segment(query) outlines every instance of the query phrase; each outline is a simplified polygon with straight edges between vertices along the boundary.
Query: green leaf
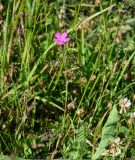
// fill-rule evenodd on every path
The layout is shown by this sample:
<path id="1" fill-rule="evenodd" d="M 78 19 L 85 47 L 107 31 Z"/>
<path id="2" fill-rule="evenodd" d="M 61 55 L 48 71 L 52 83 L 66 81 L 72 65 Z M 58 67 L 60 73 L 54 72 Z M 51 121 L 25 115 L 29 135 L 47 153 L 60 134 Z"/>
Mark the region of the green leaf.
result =
<path id="1" fill-rule="evenodd" d="M 116 125 L 119 119 L 118 111 L 117 110 L 116 106 L 113 106 L 113 107 L 112 111 L 111 111 L 106 123 L 105 124 L 105 125 L 102 130 L 102 134 L 100 143 L 96 152 L 92 158 L 92 160 L 95 160 L 99 158 L 107 146 L 109 142 L 114 140 L 115 138 L 115 133 Z"/>
<path id="2" fill-rule="evenodd" d="M 9 157 L 4 155 L 0 155 L 0 160 L 10 160 L 10 158 Z"/>
<path id="3" fill-rule="evenodd" d="M 129 18 L 131 19 L 127 19 L 126 22 L 128 24 L 135 24 L 135 18 Z"/>
<path id="4" fill-rule="evenodd" d="M 0 155 L 0 160 L 11 160 L 12 158 L 8 156 L 4 155 Z M 17 160 L 26 160 L 26 159 L 15 157 L 12 159 Z M 27 160 L 29 160 L 28 158 Z"/>

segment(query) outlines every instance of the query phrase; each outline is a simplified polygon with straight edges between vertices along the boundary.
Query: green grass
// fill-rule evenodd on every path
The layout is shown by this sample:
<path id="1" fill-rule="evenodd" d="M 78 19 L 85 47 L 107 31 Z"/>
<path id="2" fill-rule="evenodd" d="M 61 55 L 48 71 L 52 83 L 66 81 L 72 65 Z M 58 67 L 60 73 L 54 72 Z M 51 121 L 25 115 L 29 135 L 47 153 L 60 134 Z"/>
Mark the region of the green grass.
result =
<path id="1" fill-rule="evenodd" d="M 134 14 L 135 6 L 134 0 L 129 0 L 118 2 L 118 0 L 103 1 L 89 0 L 72 1 L 66 0 L 49 1 L 45 0 L 13 0 L 5 1 L 1 0 L 0 3 L 0 118 L 0 159 L 19 157 L 23 159 L 36 159 L 40 158 L 45 159 L 90 159 L 94 160 L 99 159 L 107 160 L 114 159 L 118 159 L 122 160 L 129 159 L 135 159 L 135 135 L 134 131 L 135 127 L 135 117 L 131 116 L 131 113 L 135 112 L 135 22 Z M 70 39 L 69 43 L 61 47 L 52 41 L 56 32 L 62 33 L 66 30 Z M 119 101 L 127 97 L 131 102 L 131 107 L 123 108 L 127 111 L 125 113 Z M 65 13 L 61 13 L 61 7 Z M 124 105 L 128 105 L 127 101 Z"/>

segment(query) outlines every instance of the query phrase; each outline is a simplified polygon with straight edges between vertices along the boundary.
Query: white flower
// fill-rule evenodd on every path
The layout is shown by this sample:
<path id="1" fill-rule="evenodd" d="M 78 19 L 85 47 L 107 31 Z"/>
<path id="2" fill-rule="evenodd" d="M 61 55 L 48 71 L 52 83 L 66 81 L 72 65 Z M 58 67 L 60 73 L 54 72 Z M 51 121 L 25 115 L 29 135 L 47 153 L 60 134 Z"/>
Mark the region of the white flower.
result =
<path id="1" fill-rule="evenodd" d="M 130 116 L 132 119 L 135 118 L 135 112 L 132 112 L 130 115 Z"/>
<path id="2" fill-rule="evenodd" d="M 120 106 L 122 107 L 129 108 L 131 105 L 130 99 L 129 101 L 127 98 L 128 97 L 125 98 L 120 100 Z"/>
<path id="3" fill-rule="evenodd" d="M 121 142 L 119 136 L 118 138 L 109 143 L 109 149 L 104 151 L 102 155 L 105 156 L 116 157 L 120 155 L 121 153 L 121 144 L 120 146 Z"/>
<path id="4" fill-rule="evenodd" d="M 120 99 L 119 104 L 121 108 L 120 110 L 120 114 L 123 114 L 121 113 L 126 112 L 126 108 L 127 109 L 131 106 L 131 102 L 130 99 L 129 101 L 127 97 L 123 99 Z"/>

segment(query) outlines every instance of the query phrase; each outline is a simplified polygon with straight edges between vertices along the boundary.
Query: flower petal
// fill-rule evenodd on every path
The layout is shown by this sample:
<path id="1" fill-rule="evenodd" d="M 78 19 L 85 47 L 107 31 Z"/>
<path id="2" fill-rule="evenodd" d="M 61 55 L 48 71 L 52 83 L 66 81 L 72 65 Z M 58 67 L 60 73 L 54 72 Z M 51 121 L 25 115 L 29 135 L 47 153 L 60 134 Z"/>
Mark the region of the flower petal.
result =
<path id="1" fill-rule="evenodd" d="M 55 37 L 59 39 L 61 39 L 61 34 L 58 32 L 56 32 Z"/>
<path id="2" fill-rule="evenodd" d="M 64 43 L 65 41 L 65 43 L 69 41 L 69 38 L 65 38 L 63 41 Z"/>
<path id="3" fill-rule="evenodd" d="M 61 36 L 62 39 L 66 38 L 68 35 L 66 32 L 63 32 Z"/>
<path id="4" fill-rule="evenodd" d="M 60 45 L 64 45 L 65 43 L 62 41 L 61 41 L 56 42 Z"/>
<path id="5" fill-rule="evenodd" d="M 59 41 L 56 37 L 55 39 L 54 37 L 53 42 L 57 42 L 56 43 Z"/>

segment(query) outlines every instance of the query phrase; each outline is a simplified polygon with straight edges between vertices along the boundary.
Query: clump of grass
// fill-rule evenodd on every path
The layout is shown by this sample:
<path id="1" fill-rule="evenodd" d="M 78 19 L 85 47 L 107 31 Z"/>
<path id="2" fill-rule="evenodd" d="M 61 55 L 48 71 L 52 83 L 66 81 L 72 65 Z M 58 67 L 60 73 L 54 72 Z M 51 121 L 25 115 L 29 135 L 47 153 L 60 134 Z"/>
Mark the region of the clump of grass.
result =
<path id="1" fill-rule="evenodd" d="M 80 1 L 76 3 L 75 1 L 45 1 L 41 0 L 25 1 L 19 1 L 14 0 L 10 1 L 0 1 L 0 73 L 0 114 L 1 118 L 0 127 L 0 152 L 2 156 L 5 155 L 12 157 L 58 159 L 64 158 L 73 159 L 109 159 L 116 158 L 121 159 L 134 158 L 134 125 L 135 119 L 134 112 L 135 92 L 134 94 L 135 76 L 135 49 L 134 10 L 135 6 L 133 1 L 126 1 L 118 2 L 117 0 L 105 1 Z M 63 33 L 68 33 L 68 40 L 62 45 L 54 43 L 53 40 L 56 32 Z"/>

